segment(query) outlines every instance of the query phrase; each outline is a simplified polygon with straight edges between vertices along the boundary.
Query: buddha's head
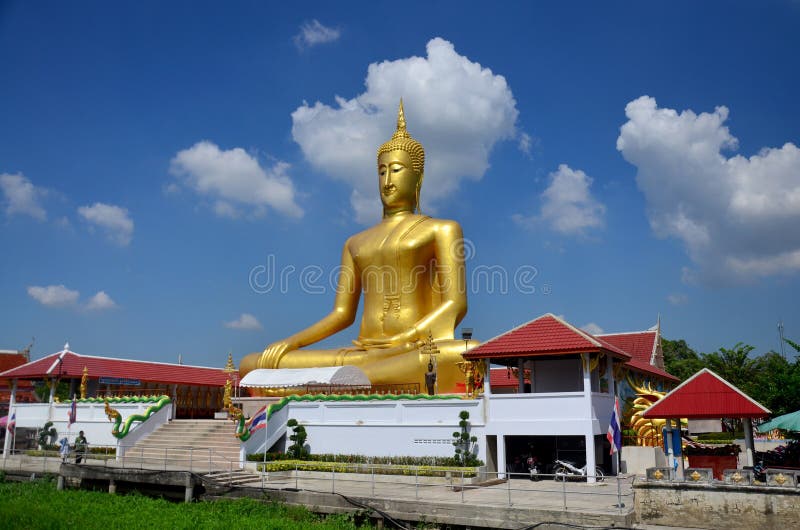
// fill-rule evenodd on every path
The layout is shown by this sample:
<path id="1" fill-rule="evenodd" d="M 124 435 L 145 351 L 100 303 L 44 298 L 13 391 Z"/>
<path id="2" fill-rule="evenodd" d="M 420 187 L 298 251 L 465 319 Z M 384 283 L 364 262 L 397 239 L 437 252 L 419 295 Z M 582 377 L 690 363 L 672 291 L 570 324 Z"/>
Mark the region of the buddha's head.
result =
<path id="1" fill-rule="evenodd" d="M 390 140 L 379 147 L 377 154 L 378 176 L 379 191 L 384 208 L 384 214 L 401 211 L 415 211 L 419 206 L 419 196 L 424 174 L 424 150 L 421 144 L 412 138 L 406 129 L 402 99 L 398 110 L 397 129 Z"/>

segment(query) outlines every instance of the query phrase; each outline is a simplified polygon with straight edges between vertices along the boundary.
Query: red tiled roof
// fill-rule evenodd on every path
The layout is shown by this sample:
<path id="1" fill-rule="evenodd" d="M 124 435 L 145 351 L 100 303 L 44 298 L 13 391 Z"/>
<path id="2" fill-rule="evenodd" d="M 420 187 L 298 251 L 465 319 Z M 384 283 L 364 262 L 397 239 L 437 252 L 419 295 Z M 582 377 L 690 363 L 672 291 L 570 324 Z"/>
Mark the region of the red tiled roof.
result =
<path id="1" fill-rule="evenodd" d="M 219 368 L 212 368 L 154 362 L 129 360 L 82 355 L 65 350 L 0 373 L 0 379 L 39 379 L 53 376 L 82 378 L 84 366 L 88 368 L 89 378 L 110 377 L 136 379 L 145 382 L 210 386 L 224 386 L 228 375 Z"/>
<path id="2" fill-rule="evenodd" d="M 490 384 L 491 388 L 511 388 L 509 387 L 517 388 L 519 383 L 517 378 L 506 368 L 493 368 L 490 372 Z M 529 383 L 531 382 L 527 377 L 524 382 Z"/>
<path id="3" fill-rule="evenodd" d="M 646 362 L 635 359 L 631 359 L 625 366 L 633 370 L 658 376 L 662 378 L 674 381 L 680 381 L 680 379 L 657 367 Z"/>
<path id="4" fill-rule="evenodd" d="M 674 389 L 644 412 L 644 418 L 753 418 L 769 416 L 770 411 L 710 370 L 704 368 Z"/>
<path id="5" fill-rule="evenodd" d="M 555 316 L 548 313 L 494 338 L 470 350 L 463 355 L 467 359 L 519 357 L 524 356 L 562 355 L 566 354 L 603 351 L 624 359 L 629 359 L 631 355 L 600 338 L 594 336 L 569 324 Z"/>
<path id="6" fill-rule="evenodd" d="M 16 353 L 5 353 L 0 355 L 0 372 L 2 372 L 22 365 L 26 363 L 27 361 L 26 357 L 22 354 Z"/>
<path id="7" fill-rule="evenodd" d="M 629 353 L 634 360 L 642 361 L 649 364 L 653 353 L 657 336 L 657 330 L 646 330 L 648 331 L 612 334 L 601 334 L 596 336 L 606 341 Z"/>

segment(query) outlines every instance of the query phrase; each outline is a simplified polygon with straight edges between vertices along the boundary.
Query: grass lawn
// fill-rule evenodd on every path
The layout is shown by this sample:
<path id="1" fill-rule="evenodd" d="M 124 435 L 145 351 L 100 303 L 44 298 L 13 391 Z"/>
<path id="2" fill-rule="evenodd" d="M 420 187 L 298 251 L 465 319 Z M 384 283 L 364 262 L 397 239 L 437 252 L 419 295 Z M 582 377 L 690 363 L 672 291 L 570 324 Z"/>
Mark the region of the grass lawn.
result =
<path id="1" fill-rule="evenodd" d="M 102 492 L 74 490 L 56 491 L 55 482 L 39 481 L 22 483 L 6 482 L 0 484 L 0 528 L 31 529 L 55 529 L 74 528 L 80 530 L 105 530 L 120 529 L 133 530 L 142 528 L 165 529 L 241 529 L 260 528 L 294 530 L 308 529 L 331 530 L 346 530 L 358 528 L 350 516 L 338 515 L 322 518 L 301 507 L 262 503 L 251 499 L 186 504 L 151 498 L 136 494 L 112 495 Z"/>

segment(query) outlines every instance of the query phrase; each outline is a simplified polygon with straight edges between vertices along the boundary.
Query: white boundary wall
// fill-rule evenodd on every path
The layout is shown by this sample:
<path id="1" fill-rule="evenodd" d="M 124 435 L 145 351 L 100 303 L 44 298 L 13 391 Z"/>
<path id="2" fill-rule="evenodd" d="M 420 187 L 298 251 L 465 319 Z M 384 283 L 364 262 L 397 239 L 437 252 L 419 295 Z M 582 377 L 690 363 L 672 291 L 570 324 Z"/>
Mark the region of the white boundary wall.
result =
<path id="1" fill-rule="evenodd" d="M 308 435 L 307 443 L 312 453 L 360 454 L 370 456 L 454 456 L 453 433 L 459 430 L 459 413 L 463 410 L 469 411 L 470 433 L 478 438 L 477 457 L 485 460 L 484 434 L 485 420 L 482 400 L 398 400 L 353 402 L 341 401 L 290 402 L 287 406 L 287 419 L 295 419 L 306 428 Z"/>
<path id="2" fill-rule="evenodd" d="M 41 429 L 47 421 L 51 421 L 58 434 L 56 441 L 66 436 L 72 445 L 79 431 L 83 430 L 90 446 L 107 446 L 116 447 L 118 439 L 111 434 L 113 423 L 109 421 L 105 413 L 105 403 L 78 403 L 76 409 L 77 422 L 68 427 L 68 414 L 72 404 L 68 402 L 54 404 L 44 403 L 28 404 L 15 404 L 16 418 L 17 427 L 23 427 Z M 128 436 L 122 439 L 123 444 L 130 445 L 129 440 L 138 429 L 142 428 L 151 430 L 166 422 L 171 417 L 172 403 L 165 406 L 157 413 L 152 416 L 144 423 L 134 422 Z M 131 415 L 136 414 L 142 414 L 156 402 L 146 402 L 144 403 L 114 403 L 110 405 L 122 415 L 123 421 Z"/>

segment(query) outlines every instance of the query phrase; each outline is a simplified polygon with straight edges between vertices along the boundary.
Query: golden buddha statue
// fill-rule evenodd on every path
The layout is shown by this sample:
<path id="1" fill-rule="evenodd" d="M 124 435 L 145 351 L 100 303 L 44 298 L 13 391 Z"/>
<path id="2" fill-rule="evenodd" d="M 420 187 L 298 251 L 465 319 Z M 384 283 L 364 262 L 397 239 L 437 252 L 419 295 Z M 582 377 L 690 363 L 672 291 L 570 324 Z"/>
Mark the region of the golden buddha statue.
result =
<path id="1" fill-rule="evenodd" d="M 438 389 L 440 393 L 453 392 L 463 376 L 456 363 L 463 361 L 461 354 L 478 342 L 454 339 L 454 330 L 467 312 L 466 281 L 462 229 L 456 221 L 431 218 L 419 212 L 419 197 L 424 175 L 424 148 L 407 133 L 402 100 L 398 111 L 397 128 L 391 139 L 379 147 L 377 156 L 378 186 L 383 207 L 383 218 L 379 223 L 349 238 L 344 245 L 334 307 L 328 315 L 306 329 L 268 346 L 263 352 L 247 355 L 240 364 L 241 377 L 256 368 L 303 368 L 354 365 L 362 369 L 374 385 L 416 383 L 424 390 L 431 347 L 425 348 L 427 338 L 432 337 L 436 348 Z M 365 300 L 359 336 L 352 346 L 332 350 L 304 349 L 348 327 L 354 322 L 362 292 Z"/>

